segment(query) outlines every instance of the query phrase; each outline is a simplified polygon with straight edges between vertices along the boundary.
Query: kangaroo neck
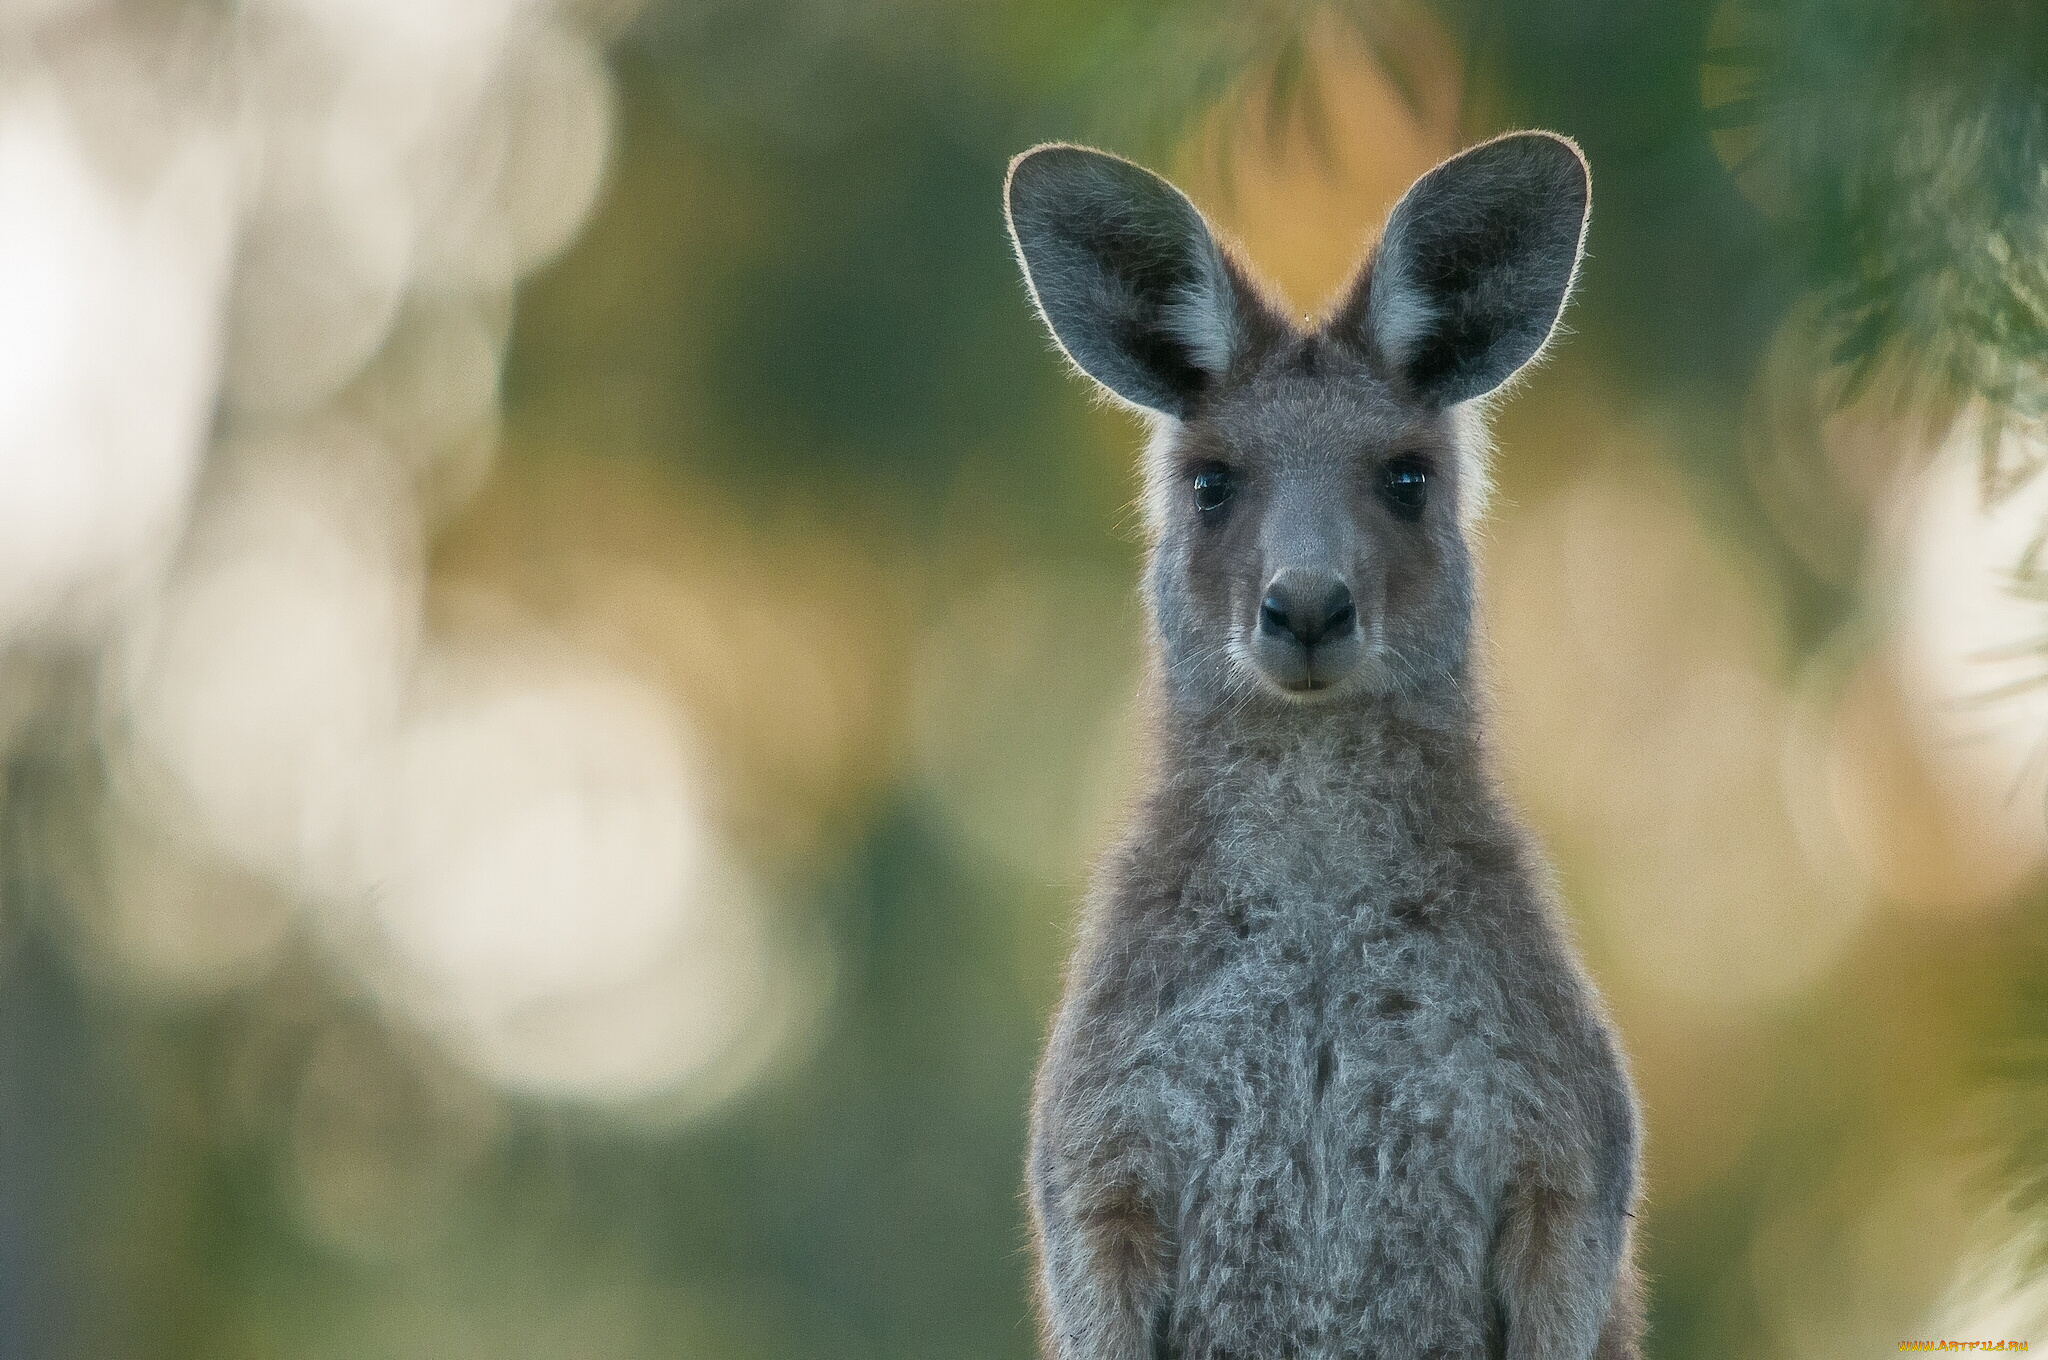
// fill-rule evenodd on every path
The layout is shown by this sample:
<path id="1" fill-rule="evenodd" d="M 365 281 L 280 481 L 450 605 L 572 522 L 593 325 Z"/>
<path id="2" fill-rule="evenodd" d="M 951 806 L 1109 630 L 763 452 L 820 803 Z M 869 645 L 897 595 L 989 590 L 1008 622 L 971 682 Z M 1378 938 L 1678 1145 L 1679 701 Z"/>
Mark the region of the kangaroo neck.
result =
<path id="1" fill-rule="evenodd" d="M 1463 691 L 1425 704 L 1363 695 L 1325 705 L 1273 701 L 1190 713 L 1163 707 L 1158 776 L 1180 805 L 1196 804 L 1211 827 L 1284 818 L 1336 830 L 1365 817 L 1392 815 L 1422 835 L 1426 827 L 1468 823 L 1491 807 L 1477 722 Z"/>

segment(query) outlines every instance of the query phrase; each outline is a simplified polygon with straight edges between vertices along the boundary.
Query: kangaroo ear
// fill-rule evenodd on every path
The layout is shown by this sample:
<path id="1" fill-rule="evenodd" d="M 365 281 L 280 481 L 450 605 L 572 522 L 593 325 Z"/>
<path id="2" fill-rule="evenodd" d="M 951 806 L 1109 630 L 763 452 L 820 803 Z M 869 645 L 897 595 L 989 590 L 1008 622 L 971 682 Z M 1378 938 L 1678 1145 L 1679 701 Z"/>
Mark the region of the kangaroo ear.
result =
<path id="1" fill-rule="evenodd" d="M 1417 180 L 1393 210 L 1377 250 L 1328 328 L 1374 355 L 1420 397 L 1440 407 L 1485 395 L 1502 385 L 1544 348 L 1576 276 L 1590 204 L 1589 172 L 1583 157 L 1571 140 L 1543 131 L 1505 135 L 1451 158 Z"/>
<path id="2" fill-rule="evenodd" d="M 1198 396 L 1220 378 L 1266 325 L 1263 305 L 1225 256 L 1195 205 L 1165 180 L 1121 158 L 1075 146 L 1043 144 L 1012 160 L 1006 186 L 1006 208 L 1013 243 L 1038 309 L 1059 345 L 1073 364 L 1117 397 L 1138 407 L 1184 419 Z"/>

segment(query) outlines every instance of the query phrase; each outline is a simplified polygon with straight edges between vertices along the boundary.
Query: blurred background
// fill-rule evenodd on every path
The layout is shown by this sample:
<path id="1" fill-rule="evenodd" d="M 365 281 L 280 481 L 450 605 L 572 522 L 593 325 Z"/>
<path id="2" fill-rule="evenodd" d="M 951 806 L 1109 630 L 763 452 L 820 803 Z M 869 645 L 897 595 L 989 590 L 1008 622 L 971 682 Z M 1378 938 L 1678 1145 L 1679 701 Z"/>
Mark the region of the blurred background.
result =
<path id="1" fill-rule="evenodd" d="M 1139 639 L 1133 421 L 1095 404 L 1050 352 L 1008 255 L 998 193 L 1007 157 L 1048 137 L 1104 144 L 1175 174 L 1302 311 L 1335 290 L 1412 176 L 1491 131 L 1536 124 L 1577 137 L 1594 165 L 1595 215 L 1570 337 L 1498 420 L 1498 497 L 1482 549 L 1499 741 L 1634 1058 L 1649 1122 L 1644 1243 L 1657 1358 L 1870 1356 L 1911 1338 L 2048 1340 L 2048 441 L 2048 9 L 2033 0 L 1017 0 L 7 0 L 0 19 L 0 1356 L 42 1357 L 1024 1357 L 1032 1352 L 1020 1183 L 1026 1089 L 1088 867 L 1132 782 Z"/>

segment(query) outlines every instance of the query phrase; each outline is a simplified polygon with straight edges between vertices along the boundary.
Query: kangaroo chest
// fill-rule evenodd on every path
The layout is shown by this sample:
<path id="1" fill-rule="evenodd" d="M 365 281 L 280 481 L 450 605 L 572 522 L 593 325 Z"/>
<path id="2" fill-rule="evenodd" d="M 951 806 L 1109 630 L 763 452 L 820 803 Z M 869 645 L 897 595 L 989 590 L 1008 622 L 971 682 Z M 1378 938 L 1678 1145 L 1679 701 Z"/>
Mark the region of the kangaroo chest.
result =
<path id="1" fill-rule="evenodd" d="M 1499 989 L 1440 905 L 1382 882 L 1360 892 L 1297 884 L 1295 894 L 1245 901 L 1220 893 L 1222 911 L 1202 924 L 1140 1052 L 1132 1078 L 1151 1086 L 1173 1184 L 1172 1222 L 1181 1295 L 1231 1304 L 1179 1324 L 1198 1331 L 1218 1316 L 1260 1316 L 1271 1335 L 1295 1337 L 1304 1355 L 1326 1351 L 1351 1330 L 1383 1338 L 1402 1332 L 1401 1310 L 1428 1297 L 1433 1323 L 1473 1336 L 1487 1324 L 1479 1303 L 1498 1190 L 1507 1173 L 1519 1079 L 1500 1017 Z M 1187 1354 L 1205 1354 L 1199 1335 L 1183 1334 Z"/>
<path id="2" fill-rule="evenodd" d="M 1468 962 L 1455 936 L 1382 906 L 1338 903 L 1325 908 L 1235 920 L 1206 930 L 1166 991 L 1134 1064 L 1165 1079 L 1168 1142 L 1193 1177 L 1215 1187 L 1219 1165 L 1282 1156 L 1306 1190 L 1337 1204 L 1362 1180 L 1376 1183 L 1434 1169 L 1420 1165 L 1436 1152 L 1457 1153 L 1460 1136 L 1477 1146 L 1492 1141 L 1474 1120 L 1502 1118 L 1502 1092 L 1514 1085 L 1513 1059 L 1505 1050 L 1494 980 Z"/>

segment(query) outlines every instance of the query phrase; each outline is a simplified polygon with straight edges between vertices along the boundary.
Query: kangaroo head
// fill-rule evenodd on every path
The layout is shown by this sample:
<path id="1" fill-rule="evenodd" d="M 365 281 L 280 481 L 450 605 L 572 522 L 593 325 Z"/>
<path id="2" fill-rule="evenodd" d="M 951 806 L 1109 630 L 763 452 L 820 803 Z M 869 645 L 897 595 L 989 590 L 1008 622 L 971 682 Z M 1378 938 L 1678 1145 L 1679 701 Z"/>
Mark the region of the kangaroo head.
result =
<path id="1" fill-rule="evenodd" d="M 1176 703 L 1329 702 L 1346 696 L 1416 694 L 1453 686 L 1464 666 L 1472 609 L 1467 529 L 1485 498 L 1485 433 L 1478 406 L 1540 352 L 1550 337 L 1574 278 L 1590 201 L 1586 165 L 1573 143 L 1549 133 L 1515 133 L 1456 156 L 1417 180 L 1393 211 L 1377 247 L 1325 319 L 1308 329 L 1290 323 L 1218 241 L 1193 203 L 1163 179 L 1120 158 L 1074 146 L 1041 145 L 1012 161 L 1006 195 L 1011 233 L 1032 294 L 1056 341 L 1075 365 L 1111 395 L 1151 416 L 1156 434 L 1146 460 L 1146 520 L 1152 545 L 1147 592 Z"/>

